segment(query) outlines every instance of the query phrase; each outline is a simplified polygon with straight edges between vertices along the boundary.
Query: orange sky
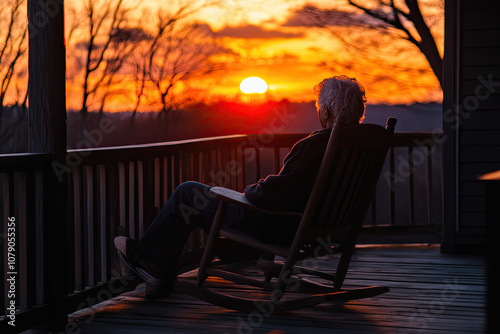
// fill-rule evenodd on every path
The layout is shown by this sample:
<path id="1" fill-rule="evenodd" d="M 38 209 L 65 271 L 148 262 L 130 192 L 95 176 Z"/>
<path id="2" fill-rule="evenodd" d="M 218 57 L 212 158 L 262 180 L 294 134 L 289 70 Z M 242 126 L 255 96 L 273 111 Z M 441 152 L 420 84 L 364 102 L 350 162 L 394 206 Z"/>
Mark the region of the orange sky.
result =
<path id="1" fill-rule="evenodd" d="M 300 15 L 300 10 L 307 1 L 263 0 L 252 0 L 248 1 L 226 0 L 230 4 L 239 4 L 240 8 L 227 8 L 213 7 L 203 10 L 200 17 L 209 18 L 208 23 L 226 48 L 230 49 L 235 53 L 234 62 L 228 64 L 228 70 L 215 81 L 212 92 L 230 95 L 238 94 L 238 85 L 241 80 L 249 76 L 260 76 L 269 84 L 269 95 L 277 99 L 286 98 L 294 101 L 311 100 L 315 98 L 311 88 L 324 78 L 334 75 L 344 74 L 358 78 L 366 88 L 369 103 L 403 103 L 441 101 L 442 96 L 438 83 L 422 55 L 417 51 L 415 47 L 407 42 L 370 33 L 371 38 L 378 38 L 386 45 L 363 55 L 349 48 L 325 31 L 307 25 L 307 20 Z M 338 26 L 334 29 L 342 34 L 351 34 L 354 30 L 350 27 Z M 352 11 L 353 7 L 346 5 L 347 1 L 337 1 L 337 8 Z M 437 38 L 442 44 L 442 25 L 437 25 L 435 32 Z M 313 2 L 320 6 L 331 5 L 335 0 Z M 393 54 L 396 45 L 406 49 L 405 53 Z M 411 70 L 392 70 L 393 63 Z M 378 53 L 376 57 L 377 63 L 373 63 L 372 53 Z M 425 9 L 426 1 L 421 1 Z"/>
<path id="2" fill-rule="evenodd" d="M 276 100 L 287 99 L 298 102 L 315 100 L 312 87 L 326 77 L 343 74 L 355 77 L 366 87 L 368 103 L 405 103 L 441 101 L 442 95 L 439 85 L 421 53 L 411 43 L 369 31 L 365 31 L 341 24 L 333 26 L 336 33 L 352 41 L 359 37 L 358 50 L 347 46 L 326 31 L 313 27 L 307 23 L 301 10 L 306 3 L 313 3 L 319 6 L 330 7 L 334 3 L 338 9 L 349 12 L 355 10 L 344 0 L 318 0 L 314 1 L 298 0 L 219 0 L 217 5 L 207 6 L 189 17 L 193 20 L 208 25 L 215 34 L 219 45 L 226 51 L 213 59 L 224 64 L 225 69 L 208 78 L 198 78 L 189 82 L 189 87 L 201 90 L 204 101 L 220 99 L 240 99 L 242 94 L 239 89 L 240 82 L 246 77 L 255 76 L 263 78 L 269 87 L 265 97 Z M 68 61 L 67 100 L 68 109 L 79 109 L 81 105 L 81 88 L 70 61 Z M 154 14 L 160 7 L 169 10 L 189 0 L 146 0 L 139 4 L 153 12 L 149 21 L 145 20 L 141 10 L 134 10 L 137 19 L 143 26 L 153 21 Z M 419 0 L 424 11 L 430 14 L 434 34 L 442 52 L 443 28 L 442 9 L 426 5 L 437 1 L 431 0 Z M 133 107 L 133 84 L 129 82 L 123 87 L 130 92 L 116 97 L 108 104 L 108 109 L 129 110 Z M 67 7 L 76 6 L 82 0 L 72 0 Z M 67 51 L 71 55 L 77 51 L 69 45 Z M 67 26 L 71 20 L 69 9 L 67 9 Z M 189 1 L 195 5 L 207 0 Z M 377 42 L 378 46 L 374 48 L 368 45 Z M 136 4 L 137 0 L 124 0 Z"/>

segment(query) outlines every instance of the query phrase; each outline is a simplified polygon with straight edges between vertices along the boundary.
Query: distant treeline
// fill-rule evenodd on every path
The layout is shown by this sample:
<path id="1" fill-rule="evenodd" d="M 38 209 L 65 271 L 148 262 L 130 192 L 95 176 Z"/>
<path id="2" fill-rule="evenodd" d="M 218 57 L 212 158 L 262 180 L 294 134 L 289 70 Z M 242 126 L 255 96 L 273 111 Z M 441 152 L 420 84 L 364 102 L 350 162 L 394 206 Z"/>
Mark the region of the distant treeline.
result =
<path id="1" fill-rule="evenodd" d="M 69 148 L 86 148 L 90 144 L 95 147 L 130 145 L 234 134 L 310 133 L 318 128 L 319 124 L 313 102 L 305 103 L 292 103 L 286 100 L 261 103 L 253 103 L 221 102 L 211 105 L 200 104 L 192 105 L 181 111 L 133 113 L 129 112 L 105 113 L 89 113 L 85 116 L 78 112 L 67 111 L 67 143 Z M 437 104 L 417 104 L 408 106 L 368 105 L 365 122 L 383 124 L 388 116 L 398 117 L 398 131 L 430 131 L 441 126 L 441 106 Z M 4 109 L 0 117 L 0 153 L 28 152 L 28 110 L 15 106 Z"/>

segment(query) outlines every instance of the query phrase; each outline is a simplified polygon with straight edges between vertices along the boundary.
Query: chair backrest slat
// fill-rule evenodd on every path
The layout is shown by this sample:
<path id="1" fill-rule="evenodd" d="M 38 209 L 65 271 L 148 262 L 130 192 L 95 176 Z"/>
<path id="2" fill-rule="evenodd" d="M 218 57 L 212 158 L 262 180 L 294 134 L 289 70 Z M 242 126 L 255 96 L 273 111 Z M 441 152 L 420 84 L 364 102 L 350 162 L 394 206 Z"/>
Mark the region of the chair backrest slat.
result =
<path id="1" fill-rule="evenodd" d="M 356 209 L 356 204 L 357 200 L 362 194 L 365 188 L 367 182 L 367 178 L 370 177 L 369 173 L 363 172 L 368 170 L 373 163 L 373 159 L 376 153 L 375 151 L 363 151 L 360 155 L 361 157 L 356 165 L 356 169 L 355 176 L 345 196 L 347 204 L 344 205 L 342 214 L 338 218 L 338 223 L 344 225 L 348 224 L 353 214 Z M 331 219 L 330 222 L 335 224 L 335 220 Z"/>
<path id="2" fill-rule="evenodd" d="M 318 208 L 316 211 L 316 215 L 310 222 L 311 226 L 318 226 L 324 229 L 329 216 L 335 216 L 335 213 L 338 212 L 339 207 L 342 203 L 343 199 L 338 197 L 338 193 L 343 193 L 336 188 L 342 183 L 342 179 L 346 177 L 345 173 L 349 171 L 347 168 L 340 171 L 340 170 L 336 173 L 332 173 L 326 181 L 327 183 L 333 186 L 323 188 L 323 196 L 318 201 Z M 345 165 L 351 159 L 349 155 L 350 152 L 345 151 L 343 152 L 339 151 L 337 155 L 339 156 L 337 164 Z M 321 203 L 331 203 L 334 205 L 321 205 Z"/>
<path id="3" fill-rule="evenodd" d="M 395 120 L 389 118 L 387 128 L 371 124 L 359 124 L 345 127 L 343 118 L 339 118 L 332 131 L 317 178 L 298 231 L 294 244 L 306 241 L 310 242 L 327 233 L 333 237 L 341 239 L 344 234 L 352 228 L 360 226 L 369 207 L 388 149 L 390 139 L 394 130 Z"/>

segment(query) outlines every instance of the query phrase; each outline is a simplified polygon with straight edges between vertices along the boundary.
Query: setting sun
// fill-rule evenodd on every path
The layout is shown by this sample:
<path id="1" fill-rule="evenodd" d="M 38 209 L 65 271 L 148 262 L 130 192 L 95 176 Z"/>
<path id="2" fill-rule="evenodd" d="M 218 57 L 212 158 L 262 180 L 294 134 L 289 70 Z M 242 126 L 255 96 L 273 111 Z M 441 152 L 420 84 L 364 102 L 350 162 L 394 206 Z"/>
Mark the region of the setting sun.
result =
<path id="1" fill-rule="evenodd" d="M 267 86 L 266 82 L 262 79 L 258 77 L 248 77 L 242 81 L 240 85 L 240 89 L 243 93 L 248 94 L 252 94 L 256 93 L 261 94 L 266 92 L 268 87 Z"/>

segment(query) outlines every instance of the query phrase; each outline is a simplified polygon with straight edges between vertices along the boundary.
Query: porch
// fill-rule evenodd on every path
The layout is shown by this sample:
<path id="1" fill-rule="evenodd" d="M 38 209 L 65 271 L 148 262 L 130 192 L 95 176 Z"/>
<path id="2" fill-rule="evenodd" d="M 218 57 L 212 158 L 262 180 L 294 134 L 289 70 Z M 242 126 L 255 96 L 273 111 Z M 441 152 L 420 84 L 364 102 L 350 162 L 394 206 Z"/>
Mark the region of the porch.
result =
<path id="1" fill-rule="evenodd" d="M 132 295 L 119 297 L 141 300 L 144 289 L 134 290 L 139 281 L 129 279 L 112 246 L 112 240 L 116 235 L 140 236 L 176 187 L 183 181 L 194 180 L 217 186 L 224 186 L 242 191 L 245 185 L 280 169 L 284 156 L 293 144 L 306 134 L 283 135 L 271 134 L 265 137 L 257 135 L 238 135 L 145 145 L 68 151 L 67 160 L 68 169 L 62 168 L 47 154 L 21 154 L 0 156 L 0 167 L 3 205 L 1 214 L 15 220 L 16 270 L 16 298 L 10 298 L 6 276 L 2 277 L 2 288 L 0 328 L 13 330 L 8 323 L 12 299 L 16 306 L 16 331 L 53 326 L 66 327 L 67 315 L 130 290 Z M 439 135 L 426 133 L 397 133 L 394 137 L 378 187 L 376 197 L 364 223 L 365 228 L 359 242 L 385 244 L 440 243 L 442 207 Z M 467 275 L 454 267 L 461 258 L 448 264 L 446 255 L 439 255 L 439 246 L 434 246 L 426 253 L 401 252 L 396 248 L 382 248 L 378 259 L 364 263 L 363 259 L 376 256 L 361 248 L 350 273 L 356 279 L 349 284 L 358 285 L 363 280 L 373 280 L 372 284 L 389 286 L 397 303 L 380 298 L 358 302 L 351 305 L 384 305 L 394 314 L 405 314 L 406 301 L 413 295 L 427 294 L 431 297 L 446 287 L 448 280 Z M 212 307 L 178 294 L 174 299 L 154 302 L 166 303 L 166 308 L 176 312 L 187 307 L 187 314 L 203 314 L 211 311 Z M 198 262 L 206 237 L 203 231 L 195 231 L 186 246 L 182 264 L 189 265 Z M 464 281 L 466 285 L 476 284 L 479 292 L 472 297 L 481 320 L 484 268 L 474 259 L 471 281 Z M 61 203 L 54 200 L 53 192 L 67 179 L 66 198 L 68 211 L 56 226 L 46 223 L 61 212 Z M 418 288 L 421 282 L 409 283 L 415 274 L 432 277 L 429 293 L 425 286 Z M 339 309 L 343 317 L 349 318 L 356 314 L 365 319 L 362 309 L 351 312 L 348 306 Z M 135 319 L 138 325 L 148 320 L 118 313 L 117 319 Z M 136 310 L 137 304 L 125 303 L 118 308 Z M 414 303 L 434 301 L 418 297 Z M 290 316 L 275 315 L 280 319 L 290 319 Z M 179 322 L 193 324 L 188 318 Z M 216 314 L 226 314 L 216 307 Z M 148 300 L 137 305 L 150 305 Z M 5 252 L 1 259 L 10 259 Z M 375 313 L 384 318 L 389 314 Z M 434 267 L 429 273 L 429 263 Z M 421 253 L 425 260 L 418 260 Z M 12 271 L 4 270 L 3 275 Z"/>
<path id="2" fill-rule="evenodd" d="M 315 307 L 287 312 L 271 314 L 269 305 L 251 313 L 243 313 L 227 310 L 198 300 L 178 291 L 168 298 L 145 299 L 145 287 L 142 283 L 134 290 L 100 304 L 69 315 L 73 332 L 98 334 L 119 333 L 366 333 L 483 333 L 486 326 L 486 262 L 481 256 L 441 254 L 437 245 L 389 245 L 383 246 L 367 245 L 358 247 L 353 258 L 346 281 L 349 288 L 361 286 L 380 285 L 389 287 L 391 291 L 376 297 L 351 301 L 344 304 L 325 303 Z M 223 282 L 210 281 L 210 286 L 220 286 L 234 294 L 240 292 L 251 292 L 250 287 L 243 287 L 236 291 Z M 333 261 L 326 258 L 321 263 L 322 267 Z M 259 277 L 259 273 L 253 272 L 254 276 Z"/>

